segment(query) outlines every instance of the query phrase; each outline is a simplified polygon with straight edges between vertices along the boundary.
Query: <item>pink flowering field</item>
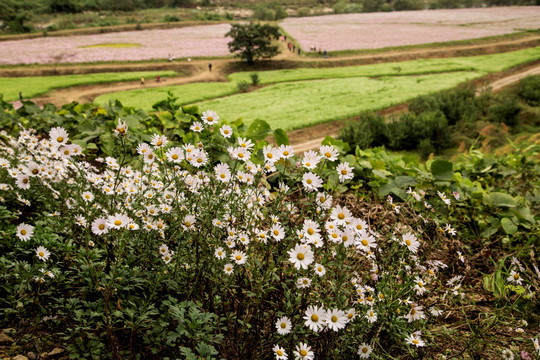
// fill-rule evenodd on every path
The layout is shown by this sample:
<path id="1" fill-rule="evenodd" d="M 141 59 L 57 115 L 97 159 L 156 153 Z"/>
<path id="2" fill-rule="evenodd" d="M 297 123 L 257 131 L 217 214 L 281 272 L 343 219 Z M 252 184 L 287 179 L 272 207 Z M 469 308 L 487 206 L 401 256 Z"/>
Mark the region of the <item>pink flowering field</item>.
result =
<path id="1" fill-rule="evenodd" d="M 156 59 L 167 59 L 171 53 L 175 57 L 223 56 L 229 54 L 227 43 L 231 40 L 224 37 L 230 28 L 230 24 L 219 24 L 160 30 L 148 30 L 77 36 L 43 38 L 0 42 L 0 64 L 18 64 L 73 63 L 107 61 L 132 61 Z M 105 44 L 138 44 L 138 46 L 106 46 L 90 47 Z"/>
<path id="2" fill-rule="evenodd" d="M 531 29 L 540 29 L 540 7 L 510 7 L 408 11 L 385 13 L 346 14 L 299 18 L 286 18 L 280 25 L 300 43 L 301 47 L 307 51 L 313 46 L 329 51 L 360 49 L 374 49 L 378 48 L 452 41 L 500 35 Z"/>

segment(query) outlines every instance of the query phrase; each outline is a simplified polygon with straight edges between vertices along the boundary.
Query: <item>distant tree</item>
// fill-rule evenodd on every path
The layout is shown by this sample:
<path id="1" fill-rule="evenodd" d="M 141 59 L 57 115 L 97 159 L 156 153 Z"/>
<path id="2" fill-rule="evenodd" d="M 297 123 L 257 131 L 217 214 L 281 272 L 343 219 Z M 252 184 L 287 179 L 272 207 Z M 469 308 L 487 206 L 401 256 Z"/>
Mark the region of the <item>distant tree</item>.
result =
<path id="1" fill-rule="evenodd" d="M 237 55 L 242 59 L 244 59 L 249 63 L 263 57 L 272 57 L 279 54 L 278 47 L 271 45 L 272 39 L 279 39 L 279 29 L 277 26 L 256 24 L 250 24 L 246 25 L 238 24 L 233 24 L 230 31 L 224 36 L 234 38 L 231 42 L 228 43 L 229 51 Z"/>
<path id="2" fill-rule="evenodd" d="M 48 12 L 53 13 L 75 13 L 80 12 L 82 8 L 81 4 L 77 1 L 71 0 L 48 0 L 47 3 Z"/>
<path id="3" fill-rule="evenodd" d="M 31 15 L 30 10 L 35 6 L 30 1 L 8 0 L 0 0 L 0 28 L 12 33 L 22 33 L 31 31 L 31 28 L 24 23 L 31 20 Z"/>
<path id="4" fill-rule="evenodd" d="M 362 11 L 365 12 L 380 12 L 384 4 L 384 0 L 364 0 L 362 4 Z"/>
<path id="5" fill-rule="evenodd" d="M 394 3 L 394 10 L 398 11 L 411 10 L 420 10 L 424 9 L 425 5 L 423 0 L 395 0 Z"/>

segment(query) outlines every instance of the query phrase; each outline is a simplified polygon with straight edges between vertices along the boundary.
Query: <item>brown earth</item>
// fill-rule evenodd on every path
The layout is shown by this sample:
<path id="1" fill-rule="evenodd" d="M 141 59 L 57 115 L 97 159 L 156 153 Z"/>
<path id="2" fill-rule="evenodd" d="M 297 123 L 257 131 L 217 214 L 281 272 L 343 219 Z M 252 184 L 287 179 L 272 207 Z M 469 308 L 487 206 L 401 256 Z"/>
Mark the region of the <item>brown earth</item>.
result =
<path id="1" fill-rule="evenodd" d="M 379 53 L 372 53 L 323 58 L 308 56 L 301 56 L 288 50 L 284 42 L 279 42 L 282 52 L 272 60 L 263 60 L 254 65 L 247 65 L 237 60 L 226 59 L 199 60 L 188 62 L 155 62 L 116 64 L 71 65 L 27 67 L 12 67 L 0 69 L 0 76 L 26 76 L 93 73 L 111 71 L 173 70 L 186 75 L 182 77 L 163 78 L 158 84 L 152 79 L 147 79 L 146 88 L 200 82 L 227 81 L 226 76 L 232 72 L 307 67 L 334 67 L 411 60 L 417 59 L 480 55 L 511 51 L 540 45 L 540 34 L 533 33 L 520 35 L 510 39 L 483 39 L 475 44 L 425 47 L 391 50 Z M 45 95 L 32 99 L 38 104 L 52 103 L 57 106 L 74 101 L 81 102 L 92 102 L 97 96 L 107 93 L 141 88 L 140 81 L 128 81 L 66 88 L 52 91 Z M 290 141 L 297 153 L 318 148 L 322 140 L 328 135 L 335 137 L 347 121 L 340 120 L 289 132 Z M 540 73 L 540 59 L 530 64 L 520 66 L 504 72 L 489 75 L 484 78 L 475 80 L 477 86 L 489 86 L 495 91 L 526 76 Z M 407 108 L 407 104 L 402 104 L 380 111 L 383 115 L 401 112 Z M 212 62 L 212 73 L 208 69 L 208 62 Z"/>

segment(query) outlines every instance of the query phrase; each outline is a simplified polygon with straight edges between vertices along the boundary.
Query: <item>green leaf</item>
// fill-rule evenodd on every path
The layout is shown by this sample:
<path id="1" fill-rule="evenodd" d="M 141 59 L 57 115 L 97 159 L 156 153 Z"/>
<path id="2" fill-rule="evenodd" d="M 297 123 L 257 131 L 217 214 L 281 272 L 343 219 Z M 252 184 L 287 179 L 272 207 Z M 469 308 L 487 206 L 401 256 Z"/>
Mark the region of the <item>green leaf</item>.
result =
<path id="1" fill-rule="evenodd" d="M 347 153 L 350 149 L 350 148 L 349 144 L 341 140 L 336 139 L 330 136 L 326 136 L 321 143 L 323 145 L 331 145 L 337 148 L 340 152 L 341 153 Z"/>
<path id="2" fill-rule="evenodd" d="M 277 146 L 285 145 L 289 145 L 289 139 L 286 133 L 283 129 L 279 128 L 274 131 L 274 138 Z"/>
<path id="3" fill-rule="evenodd" d="M 193 117 L 189 114 L 182 113 L 184 112 L 180 110 L 179 110 L 174 115 L 177 120 L 181 122 L 185 122 L 187 123 L 191 122 L 192 118 Z"/>
<path id="4" fill-rule="evenodd" d="M 517 206 L 517 200 L 510 195 L 505 193 L 497 192 L 493 192 L 488 194 L 484 194 L 483 200 L 485 205 L 491 206 L 502 207 L 512 207 L 512 208 Z"/>
<path id="5" fill-rule="evenodd" d="M 198 114 L 199 111 L 198 106 L 194 105 L 192 106 L 186 106 L 182 107 L 182 109 L 185 114 L 189 114 L 194 115 Z"/>
<path id="6" fill-rule="evenodd" d="M 447 161 L 441 160 L 436 160 L 432 162 L 431 167 L 431 172 L 435 179 L 438 180 L 445 180 L 447 181 L 452 180 L 453 176 L 453 167 L 452 163 Z"/>
<path id="7" fill-rule="evenodd" d="M 502 227 L 506 233 L 506 234 L 510 235 L 514 235 L 517 231 L 518 228 L 513 222 L 510 218 L 503 218 L 502 220 L 501 218 L 501 223 Z"/>
<path id="8" fill-rule="evenodd" d="M 141 130 L 145 128 L 144 124 L 142 123 L 140 118 L 137 116 L 133 115 L 129 115 L 127 116 L 122 118 L 123 121 L 125 121 L 128 127 L 128 131 L 136 129 Z"/>
<path id="9" fill-rule="evenodd" d="M 264 120 L 256 119 L 250 125 L 246 133 L 247 136 L 255 140 L 261 140 L 268 136 L 271 130 L 271 128 L 269 124 L 265 121 Z"/>

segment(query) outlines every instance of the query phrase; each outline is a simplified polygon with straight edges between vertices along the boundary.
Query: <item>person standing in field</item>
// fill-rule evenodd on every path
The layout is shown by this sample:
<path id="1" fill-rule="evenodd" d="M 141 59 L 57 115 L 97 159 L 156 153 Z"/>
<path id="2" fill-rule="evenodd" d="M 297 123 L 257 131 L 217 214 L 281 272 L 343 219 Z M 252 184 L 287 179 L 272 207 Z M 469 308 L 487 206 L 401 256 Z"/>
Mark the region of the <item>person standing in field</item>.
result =
<path id="1" fill-rule="evenodd" d="M 212 63 L 210 63 L 208 64 L 209 70 L 209 72 L 212 72 Z"/>
<path id="2" fill-rule="evenodd" d="M 145 85 L 145 82 L 144 77 L 141 77 L 140 81 L 140 85 L 143 86 Z"/>
<path id="3" fill-rule="evenodd" d="M 159 83 L 160 81 L 160 77 L 158 74 L 156 77 L 156 82 Z"/>

